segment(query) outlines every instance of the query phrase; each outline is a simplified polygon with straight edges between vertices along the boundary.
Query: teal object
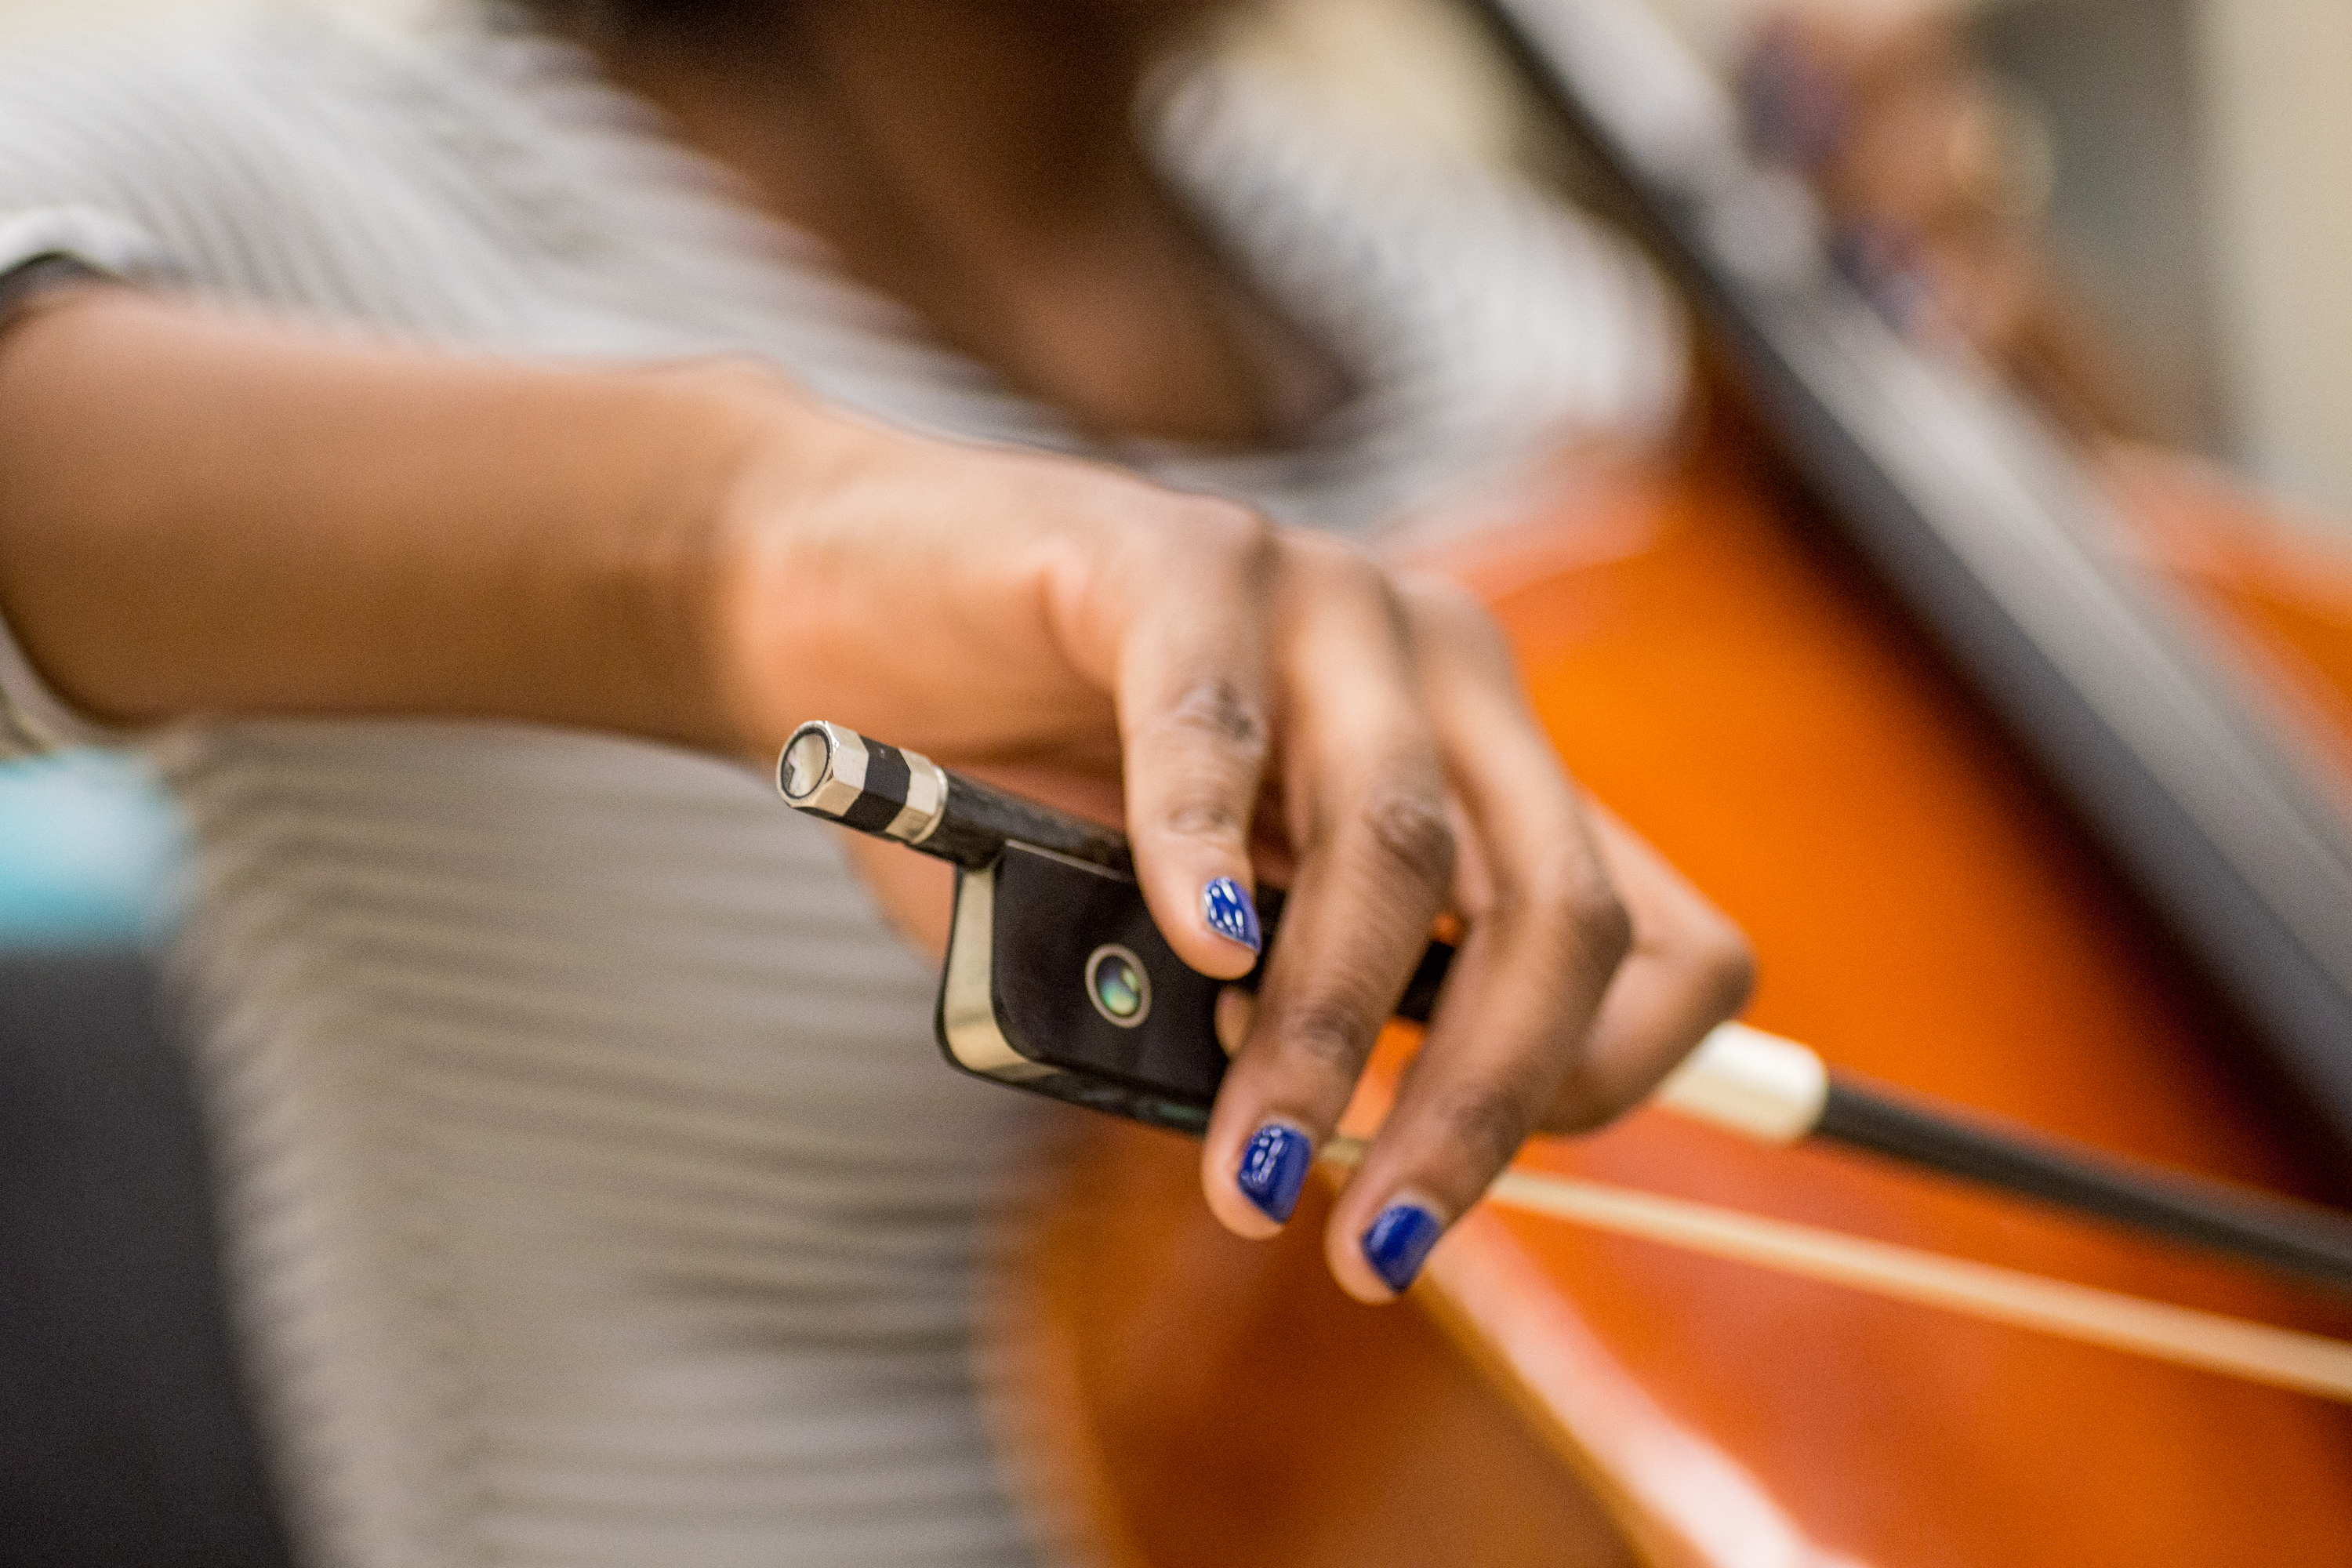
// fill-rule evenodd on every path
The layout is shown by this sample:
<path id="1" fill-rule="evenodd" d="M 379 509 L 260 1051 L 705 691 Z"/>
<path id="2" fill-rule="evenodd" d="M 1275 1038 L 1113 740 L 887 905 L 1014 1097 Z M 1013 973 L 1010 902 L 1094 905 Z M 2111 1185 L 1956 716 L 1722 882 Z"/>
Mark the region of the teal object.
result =
<path id="1" fill-rule="evenodd" d="M 174 910 L 184 842 L 180 822 L 169 798 L 143 768 L 126 757 L 94 752 L 76 752 L 0 764 L 0 950 L 150 942 L 168 928 Z"/>

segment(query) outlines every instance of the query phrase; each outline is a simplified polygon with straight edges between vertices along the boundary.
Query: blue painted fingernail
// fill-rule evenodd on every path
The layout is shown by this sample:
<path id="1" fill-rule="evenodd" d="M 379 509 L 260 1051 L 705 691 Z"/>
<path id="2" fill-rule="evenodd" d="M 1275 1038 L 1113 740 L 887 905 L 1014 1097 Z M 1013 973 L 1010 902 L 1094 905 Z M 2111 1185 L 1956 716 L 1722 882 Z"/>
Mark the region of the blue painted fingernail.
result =
<path id="1" fill-rule="evenodd" d="M 1256 953 L 1262 949 L 1262 934 L 1256 908 L 1249 894 L 1234 879 L 1221 877 L 1212 879 L 1202 890 L 1202 910 L 1205 922 L 1213 931 Z"/>
<path id="2" fill-rule="evenodd" d="M 1294 1127 L 1271 1122 L 1260 1128 L 1244 1152 L 1236 1180 L 1241 1192 L 1263 1213 L 1278 1223 L 1286 1223 L 1294 1212 L 1311 1163 L 1311 1142 L 1306 1134 Z"/>
<path id="3" fill-rule="evenodd" d="M 1369 1263 L 1391 1290 L 1402 1293 L 1409 1287 L 1430 1251 L 1443 1233 L 1443 1226 L 1433 1214 L 1415 1204 L 1395 1204 L 1383 1210 L 1361 1237 L 1360 1246 Z"/>

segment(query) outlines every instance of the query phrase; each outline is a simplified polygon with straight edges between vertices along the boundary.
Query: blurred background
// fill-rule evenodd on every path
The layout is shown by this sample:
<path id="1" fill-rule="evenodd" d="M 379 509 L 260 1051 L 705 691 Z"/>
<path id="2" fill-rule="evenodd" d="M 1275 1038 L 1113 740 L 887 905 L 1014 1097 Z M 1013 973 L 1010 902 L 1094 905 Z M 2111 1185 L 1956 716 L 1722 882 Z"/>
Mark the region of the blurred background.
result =
<path id="1" fill-rule="evenodd" d="M 2118 348 L 2156 430 L 2166 441 L 2222 458 L 2321 518 L 2352 529 L 2352 184 L 2341 173 L 2352 139 L 2352 7 L 2338 0 L 1806 0 L 1822 10 L 1932 10 L 1966 17 L 1980 54 L 2048 142 L 2050 223 L 2100 327 Z M 1267 45 L 1328 85 L 1427 134 L 1494 136 L 1496 112 L 1445 0 L 1268 0 Z M 0 0 L 0 44 L 48 28 L 265 6 L 325 6 L 400 26 L 422 25 L 457 0 Z M 1707 55 L 1728 62 L 1769 0 L 1652 0 Z M 1461 70 L 1433 67 L 1452 54 L 1465 57 Z"/>
<path id="2" fill-rule="evenodd" d="M 2352 143 L 2352 7 L 2338 0 L 1812 0 L 1822 8 L 1937 8 L 1961 16 L 2047 159 L 2047 219 L 2081 303 L 2118 359 L 2145 421 L 2166 443 L 2222 459 L 2288 500 L 2316 526 L 2352 529 L 2352 184 L 2340 173 Z M 83 942 L 150 931 L 168 889 L 171 834 L 163 808 L 131 766 L 79 760 L 0 767 L 0 946 Z M 1466 141 L 1505 156 L 1514 132 L 1460 22 L 1439 0 L 1271 0 L 1256 47 L 1359 110 L 1406 134 Z M 0 47 L 61 26 L 129 26 L 258 5 L 327 5 L 395 27 L 425 25 L 452 0 L 0 0 Z M 1711 58 L 1730 61 L 1767 0 L 1654 0 Z"/>
<path id="3" fill-rule="evenodd" d="M 2115 351 L 2150 430 L 2168 444 L 2221 459 L 2286 500 L 2316 528 L 2352 531 L 2352 5 L 2344 0 L 1948 0 L 2005 89 L 2046 168 L 2047 222 L 2086 312 Z M 85 976 L 121 991 L 125 1031 L 136 1031 L 146 952 L 170 922 L 180 838 L 169 807 L 135 761 L 83 754 L 0 764 L 0 1033 L 26 1000 L 6 994 L 11 961 L 67 952 L 102 958 Z M 1273 0 L 1251 47 L 1391 132 L 1455 141 L 1503 158 L 1517 149 L 1507 100 L 1483 73 L 1464 24 L 1438 0 Z M 396 27 L 427 25 L 448 0 L 0 0 L 0 49 L 58 26 L 132 26 L 261 5 L 334 6 Z M 208 1220 L 191 1205 L 201 1153 L 191 1143 L 140 1165 L 152 1190 L 109 1189 L 127 1228 L 144 1222 L 171 1231 L 149 1254 L 179 1258 L 201 1292 Z M 0 1140 L 21 1158 L 0 1167 L 0 1218 L 50 1200 L 6 1176 L 43 1140 L 66 1150 L 74 1129 L 42 1115 L 88 1087 L 0 1076 Z M 1655 0 L 1689 38 L 1717 61 L 1733 60 L 1764 0 Z M 92 1415 L 88 1444 L 185 1451 L 205 1434 L 131 1428 L 172 1402 L 119 1415 Z M 190 1124 L 184 1089 L 153 1076 L 152 1060 L 118 1081 L 159 1108 L 152 1124 Z M 82 1174 L 131 1169 L 116 1151 L 74 1147 L 47 1168 Z M 40 1310 L 40 1281 L 25 1274 L 0 1292 L 0 1337 L 16 1314 Z M 153 1336 L 130 1321 L 84 1336 L 91 1357 L 114 1355 Z M 214 1493 L 257 1486 L 250 1455 L 222 1449 Z M 155 1537 L 194 1550 L 206 1538 L 160 1504 Z M 202 1352 L 225 1402 L 233 1400 L 226 1348 L 208 1341 Z M 10 1474 L 45 1474 L 73 1460 L 65 1451 L 13 1463 Z M 215 1560 L 270 1561 L 277 1547 L 221 1544 Z M 35 1258 L 47 1268 L 103 1269 L 104 1259 Z M 0 1403 L 0 1432 L 30 1430 Z M 1918 0 L 1842 0 L 1882 8 Z"/>

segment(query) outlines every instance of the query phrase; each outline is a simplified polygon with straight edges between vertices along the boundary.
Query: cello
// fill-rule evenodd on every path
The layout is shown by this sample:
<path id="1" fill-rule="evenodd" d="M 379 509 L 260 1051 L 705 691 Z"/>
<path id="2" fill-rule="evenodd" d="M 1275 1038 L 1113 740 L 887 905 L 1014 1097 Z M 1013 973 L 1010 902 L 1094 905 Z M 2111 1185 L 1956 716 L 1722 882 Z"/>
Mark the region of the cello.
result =
<path id="1" fill-rule="evenodd" d="M 1505 43 L 1643 217 L 1640 228 L 1690 292 L 1739 392 L 1709 403 L 1683 449 L 1661 458 L 1564 462 L 1510 522 L 1485 527 L 1447 554 L 1509 631 L 1536 707 L 1570 768 L 1750 931 L 1763 972 L 1751 1018 L 1875 1079 L 2159 1164 L 2313 1197 L 2341 1197 L 2345 1062 L 2340 794 L 2352 753 L 2352 567 L 2275 529 L 2226 483 L 2172 459 L 2126 454 L 2086 465 L 1964 369 L 1923 364 L 1842 294 L 1786 185 L 1748 164 L 1709 87 L 1638 14 L 1603 0 L 1497 0 Z M 2352 1538 L 2352 1407 L 1644 1240 L 1482 1205 L 1440 1247 L 1402 1310 L 1357 1307 L 1323 1276 L 1317 1197 L 1273 1243 L 1232 1239 L 1198 1205 L 1195 1151 L 1167 1134 L 1095 1118 L 1074 1125 L 1041 1201 L 1015 1216 L 989 1313 L 998 1418 L 1037 1506 L 1077 1552 L 1109 1563 L 2221 1563 L 2338 1562 Z M 1809 1148 L 1759 1149 L 1646 1109 L 1594 1136 L 1529 1145 L 1519 1166 L 2343 1338 L 2352 1303 L 2079 1219 L 1864 1158 Z M 1349 1117 L 1364 1127 L 1412 1041 L 1396 1032 Z"/>

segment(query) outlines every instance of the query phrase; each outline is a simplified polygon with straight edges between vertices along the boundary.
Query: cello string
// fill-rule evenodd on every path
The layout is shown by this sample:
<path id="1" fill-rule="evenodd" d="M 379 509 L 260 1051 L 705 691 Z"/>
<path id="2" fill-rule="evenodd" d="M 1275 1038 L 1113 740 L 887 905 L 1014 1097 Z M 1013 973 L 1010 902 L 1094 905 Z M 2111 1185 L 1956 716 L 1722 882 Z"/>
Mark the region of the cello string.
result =
<path id="1" fill-rule="evenodd" d="M 2352 1403 L 2352 1343 L 2265 1324 L 1695 1202 L 1514 1168 L 1496 1178 L 1486 1202 L 1800 1277 L 2346 1403 Z M 1344 1167 L 1359 1163 L 1364 1145 L 1353 1138 L 1333 1138 L 1322 1158 Z"/>

